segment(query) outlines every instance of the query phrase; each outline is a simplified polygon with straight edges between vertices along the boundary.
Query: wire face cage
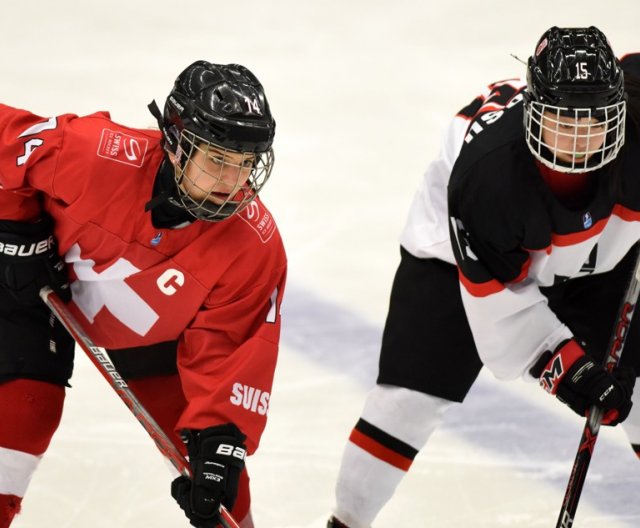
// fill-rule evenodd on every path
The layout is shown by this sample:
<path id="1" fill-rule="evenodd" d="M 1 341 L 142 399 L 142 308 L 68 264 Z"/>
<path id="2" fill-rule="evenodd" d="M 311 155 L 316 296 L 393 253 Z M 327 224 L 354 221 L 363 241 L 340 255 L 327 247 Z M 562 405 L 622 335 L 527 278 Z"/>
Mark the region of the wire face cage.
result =
<path id="1" fill-rule="evenodd" d="M 526 141 L 530 150 L 537 159 L 545 165 L 559 172 L 580 173 L 597 169 L 607 164 L 615 158 L 624 144 L 625 138 L 625 127 L 626 105 L 625 101 L 604 107 L 590 108 L 570 108 L 553 106 L 531 100 L 525 106 L 525 119 Z"/>
<path id="2" fill-rule="evenodd" d="M 181 138 L 176 156 L 179 161 L 176 165 L 176 181 L 180 206 L 196 218 L 211 221 L 223 220 L 243 210 L 250 202 L 254 200 L 270 176 L 274 160 L 273 149 L 260 153 L 232 151 L 214 144 L 185 129 L 181 132 Z"/>

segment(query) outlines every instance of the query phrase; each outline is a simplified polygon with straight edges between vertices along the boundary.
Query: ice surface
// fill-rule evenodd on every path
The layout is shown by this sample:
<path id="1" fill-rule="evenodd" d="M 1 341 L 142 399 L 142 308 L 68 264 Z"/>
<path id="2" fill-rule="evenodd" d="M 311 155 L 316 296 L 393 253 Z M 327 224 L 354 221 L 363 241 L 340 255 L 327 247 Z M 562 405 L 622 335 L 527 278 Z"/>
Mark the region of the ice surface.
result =
<path id="1" fill-rule="evenodd" d="M 3 45 L 0 101 L 45 115 L 110 110 L 114 119 L 135 126 L 154 126 L 145 106 L 153 97 L 162 103 L 177 73 L 195 59 L 246 64 L 263 80 L 277 122 L 276 167 L 263 196 L 279 223 L 290 257 L 290 285 L 283 311 L 285 325 L 270 418 L 260 451 L 250 460 L 256 525 L 260 528 L 321 528 L 333 503 L 333 488 L 343 446 L 375 377 L 377 348 L 398 256 L 397 238 L 412 196 L 427 162 L 436 154 L 445 121 L 488 82 L 521 75 L 524 67 L 509 54 L 527 58 L 540 34 L 550 26 L 599 25 L 620 54 L 638 49 L 638 0 L 619 0 L 614 6 L 595 0 L 541 1 L 520 6 L 470 0 L 447 2 L 336 0 L 313 2 L 286 0 L 231 2 L 196 0 L 181 3 L 156 0 L 95 2 L 5 2 L 0 20 L 0 40 Z M 444 427 L 435 434 L 375 526 L 451 528 L 554 527 L 583 423 L 531 384 L 498 382 L 484 372 L 465 405 L 449 412 Z M 169 495 L 169 470 L 142 429 L 83 356 L 79 357 L 62 424 L 33 481 L 15 528 L 187 527 L 185 520 Z M 640 468 L 619 429 L 602 431 L 578 511 L 576 527 L 618 528 L 640 526 Z"/>

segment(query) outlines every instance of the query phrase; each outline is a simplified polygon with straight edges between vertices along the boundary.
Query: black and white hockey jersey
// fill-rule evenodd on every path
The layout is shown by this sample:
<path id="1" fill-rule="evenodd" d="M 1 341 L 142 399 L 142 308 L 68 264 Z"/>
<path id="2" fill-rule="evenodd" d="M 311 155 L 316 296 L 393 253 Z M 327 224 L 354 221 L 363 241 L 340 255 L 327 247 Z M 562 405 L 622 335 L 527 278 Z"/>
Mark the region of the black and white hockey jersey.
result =
<path id="1" fill-rule="evenodd" d="M 463 303 L 479 354 L 484 363 L 498 378 L 511 379 L 526 374 L 531 364 L 546 350 L 551 350 L 573 334 L 550 309 L 540 288 L 582 276 L 610 271 L 640 238 L 640 143 L 635 127 L 627 126 L 625 145 L 617 160 L 590 174 L 592 182 L 591 194 L 581 207 L 564 206 L 545 184 L 539 169 L 525 142 L 523 122 L 523 93 L 526 84 L 518 79 L 493 84 L 455 117 L 446 131 L 440 156 L 430 164 L 412 204 L 400 241 L 409 252 L 418 258 L 438 258 L 458 266 Z"/>

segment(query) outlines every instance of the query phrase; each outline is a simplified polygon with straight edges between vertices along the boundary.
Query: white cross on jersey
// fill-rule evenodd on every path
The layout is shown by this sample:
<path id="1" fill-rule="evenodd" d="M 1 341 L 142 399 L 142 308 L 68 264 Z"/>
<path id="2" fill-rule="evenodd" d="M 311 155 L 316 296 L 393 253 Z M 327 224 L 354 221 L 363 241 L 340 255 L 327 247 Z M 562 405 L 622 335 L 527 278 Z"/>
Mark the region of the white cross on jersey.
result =
<path id="1" fill-rule="evenodd" d="M 125 283 L 124 279 L 140 271 L 128 260 L 120 258 L 112 265 L 98 274 L 93 268 L 96 263 L 90 259 L 82 260 L 79 244 L 74 244 L 65 256 L 66 262 L 72 265 L 78 280 L 71 284 L 73 300 L 85 317 L 92 323 L 101 308 L 105 308 L 123 324 L 139 335 L 146 335 L 160 316 L 129 286 Z"/>

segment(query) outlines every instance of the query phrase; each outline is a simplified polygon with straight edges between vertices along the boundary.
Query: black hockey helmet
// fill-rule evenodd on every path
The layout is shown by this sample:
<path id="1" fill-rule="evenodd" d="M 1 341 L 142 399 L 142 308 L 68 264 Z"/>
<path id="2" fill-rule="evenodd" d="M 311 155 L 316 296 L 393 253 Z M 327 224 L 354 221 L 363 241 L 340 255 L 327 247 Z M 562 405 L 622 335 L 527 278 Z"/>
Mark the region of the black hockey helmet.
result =
<path id="1" fill-rule="evenodd" d="M 606 37 L 598 28 L 592 26 L 585 28 L 564 28 L 552 27 L 543 34 L 527 64 L 527 86 L 524 110 L 526 140 L 530 150 L 539 161 L 556 170 L 564 172 L 585 172 L 601 167 L 615 158 L 623 145 L 626 112 L 623 71 Z M 554 144 L 547 144 L 543 132 L 554 139 Z M 573 140 L 571 148 L 558 146 L 568 140 Z"/>
<path id="2" fill-rule="evenodd" d="M 164 139 L 164 145 L 175 167 L 175 194 L 167 197 L 170 202 L 184 209 L 198 219 L 214 221 L 223 220 L 245 208 L 258 194 L 270 175 L 274 161 L 272 145 L 275 133 L 275 124 L 261 83 L 249 69 L 237 64 L 220 65 L 201 60 L 187 67 L 177 78 L 165 104 L 162 115 L 154 101 L 149 107 L 158 120 Z M 229 170 L 235 171 L 234 183 L 229 182 Z M 153 208 L 162 198 L 157 198 L 147 208 Z"/>
<path id="3" fill-rule="evenodd" d="M 624 96 L 624 85 L 622 69 L 606 37 L 598 28 L 592 26 L 587 28 L 563 28 L 553 27 L 546 31 L 538 41 L 534 55 L 528 59 L 527 76 L 528 94 L 536 101 L 553 106 L 588 108 L 605 107 L 622 101 Z"/>
<path id="4" fill-rule="evenodd" d="M 185 128 L 202 139 L 218 146 L 240 152 L 266 152 L 271 148 L 275 133 L 275 124 L 262 85 L 253 73 L 245 67 L 237 64 L 220 65 L 201 60 L 193 63 L 178 76 L 168 97 L 164 108 L 165 136 L 169 149 L 175 152 L 180 134 Z"/>

